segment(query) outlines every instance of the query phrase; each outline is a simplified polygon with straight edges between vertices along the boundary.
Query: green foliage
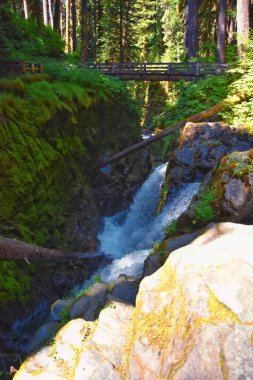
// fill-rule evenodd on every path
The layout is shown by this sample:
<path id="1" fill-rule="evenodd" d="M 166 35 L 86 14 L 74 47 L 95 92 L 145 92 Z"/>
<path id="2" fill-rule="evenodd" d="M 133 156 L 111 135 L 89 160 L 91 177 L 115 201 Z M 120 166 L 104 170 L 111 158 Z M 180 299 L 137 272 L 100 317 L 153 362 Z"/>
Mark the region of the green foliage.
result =
<path id="1" fill-rule="evenodd" d="M 162 6 L 164 9 L 164 13 L 162 19 L 161 18 L 164 36 L 163 39 L 165 43 L 165 51 L 162 57 L 162 62 L 176 62 L 181 60 L 184 55 L 184 17 L 183 12 L 178 12 L 178 0 L 162 0 Z"/>
<path id="2" fill-rule="evenodd" d="M 95 282 L 96 283 L 102 283 L 103 281 L 101 277 L 102 276 L 96 275 L 95 276 L 94 274 L 93 279 Z"/>
<path id="3" fill-rule="evenodd" d="M 177 225 L 175 220 L 173 220 L 167 227 L 166 225 L 165 232 L 166 238 L 169 238 L 175 235 L 177 231 Z"/>
<path id="4" fill-rule="evenodd" d="M 248 99 L 239 104 L 235 105 L 229 109 L 225 110 L 220 113 L 223 118 L 229 123 L 231 124 L 244 126 L 248 131 L 253 132 L 253 70 L 252 65 L 253 59 L 248 58 L 233 70 L 234 75 L 236 79 L 229 87 L 229 91 L 228 93 L 230 96 L 243 94 L 243 96 L 247 96 Z"/>
<path id="5" fill-rule="evenodd" d="M 34 270 L 34 266 L 29 266 L 29 272 L 24 270 L 20 265 L 15 262 L 11 261 L 1 261 L 0 264 L 0 307 L 2 308 L 7 303 L 13 301 L 17 299 L 22 303 L 23 303 L 28 299 L 29 295 L 29 290 L 32 277 L 31 277 Z"/>
<path id="6" fill-rule="evenodd" d="M 61 312 L 60 314 L 61 322 L 65 324 L 69 322 L 71 318 L 70 319 L 70 314 L 68 309 L 66 308 L 64 308 Z"/>
<path id="7" fill-rule="evenodd" d="M 176 82 L 171 85 L 170 92 L 165 108 L 162 114 L 153 118 L 152 125 L 153 127 L 157 126 L 165 128 L 173 124 L 211 107 L 226 97 L 229 91 L 229 85 L 234 79 L 233 74 L 227 74 L 227 75 L 207 77 L 206 79 L 198 80 L 191 82 L 179 81 L 181 82 Z"/>
<path id="8" fill-rule="evenodd" d="M 209 187 L 205 189 L 205 190 L 200 196 L 199 200 L 194 207 L 194 210 L 196 217 L 197 220 L 202 222 L 207 223 L 213 220 L 215 216 L 215 214 L 213 206 L 213 202 L 215 201 L 216 197 L 216 193 L 214 188 Z"/>
<path id="9" fill-rule="evenodd" d="M 162 241 L 157 241 L 154 245 L 151 252 L 150 251 L 150 255 L 158 254 L 162 256 L 162 255 L 166 254 L 166 241 L 164 240 Z"/>
<path id="10" fill-rule="evenodd" d="M 177 133 L 174 133 L 169 135 L 163 139 L 163 157 L 167 157 L 166 156 L 171 149 L 173 145 L 173 144 L 177 139 Z"/>
<path id="11" fill-rule="evenodd" d="M 21 17 L 17 14 L 11 12 L 7 6 L 0 6 L 0 23 L 2 30 L 0 28 L 0 44 L 1 48 L 0 53 L 0 61 L 30 60 L 31 58 L 36 59 L 39 57 L 46 56 L 59 58 L 63 52 L 64 44 L 59 35 L 53 31 L 49 26 L 42 25 L 41 30 L 39 32 L 35 19 L 31 17 L 27 20 Z"/>
<path id="12" fill-rule="evenodd" d="M 24 83 L 18 78 L 14 79 L 0 79 L 0 92 L 4 92 L 11 93 L 16 94 L 14 95 L 24 96 Z"/>

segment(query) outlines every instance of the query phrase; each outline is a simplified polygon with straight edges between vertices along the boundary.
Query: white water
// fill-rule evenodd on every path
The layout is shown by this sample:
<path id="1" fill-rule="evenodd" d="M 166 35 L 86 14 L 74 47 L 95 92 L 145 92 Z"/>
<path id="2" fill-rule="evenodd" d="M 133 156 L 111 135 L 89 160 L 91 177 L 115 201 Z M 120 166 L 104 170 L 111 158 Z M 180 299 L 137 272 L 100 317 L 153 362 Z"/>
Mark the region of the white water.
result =
<path id="1" fill-rule="evenodd" d="M 164 238 L 164 228 L 172 221 L 180 216 L 182 212 L 186 210 L 194 194 L 198 191 L 199 183 L 183 184 L 178 190 L 167 204 L 161 214 L 157 216 L 156 213 L 160 191 L 165 175 L 167 164 L 163 164 L 157 168 L 148 178 L 137 193 L 129 210 L 104 219 L 104 227 L 99 235 L 100 245 L 100 250 L 107 256 L 113 259 L 112 263 L 97 271 L 90 280 L 86 281 L 82 286 L 74 289 L 72 295 L 89 286 L 95 281 L 94 276 L 99 275 L 106 282 L 112 282 L 116 280 L 120 274 L 126 274 L 137 278 L 141 277 L 145 259 L 149 254 L 155 242 Z M 32 314 L 28 318 L 16 321 L 12 327 L 13 331 L 17 333 L 32 321 L 38 317 L 48 305 L 46 304 L 40 304 Z"/>
<path id="2" fill-rule="evenodd" d="M 156 212 L 158 204 L 160 191 L 165 175 L 167 164 L 163 164 L 157 168 L 148 178 L 137 193 L 129 210 L 104 219 L 104 225 L 102 230 L 98 237 L 100 241 L 100 250 L 107 256 L 114 259 L 112 263 L 97 271 L 94 275 L 99 275 L 104 281 L 109 282 L 115 281 L 120 274 L 125 274 L 137 277 L 141 277 L 144 262 L 154 244 L 159 240 L 163 239 L 165 234 L 164 229 L 168 224 L 179 217 L 182 212 L 186 210 L 194 194 L 198 191 L 199 183 L 182 184 L 171 200 L 167 204 L 161 214 L 157 216 Z"/>

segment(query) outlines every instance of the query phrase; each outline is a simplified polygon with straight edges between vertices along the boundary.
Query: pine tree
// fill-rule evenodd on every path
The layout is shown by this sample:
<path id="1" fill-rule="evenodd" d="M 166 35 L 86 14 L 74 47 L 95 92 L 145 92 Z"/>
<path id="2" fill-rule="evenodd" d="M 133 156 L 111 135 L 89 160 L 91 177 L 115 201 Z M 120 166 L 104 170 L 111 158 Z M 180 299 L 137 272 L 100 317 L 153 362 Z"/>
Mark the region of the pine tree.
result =
<path id="1" fill-rule="evenodd" d="M 239 58 L 242 58 L 246 49 L 249 37 L 249 0 L 237 0 L 237 44 L 238 54 Z"/>
<path id="2" fill-rule="evenodd" d="M 140 53 L 140 59 L 145 62 L 150 61 L 155 61 L 159 59 L 162 54 L 164 45 L 162 39 L 162 25 L 161 21 L 162 15 L 162 10 L 159 1 L 155 0 L 140 0 L 136 2 L 136 15 L 138 20 L 136 24 L 135 31 L 137 39 L 137 45 L 139 49 Z"/>
<path id="3" fill-rule="evenodd" d="M 218 33 L 217 46 L 217 50 L 218 62 L 221 63 L 225 63 L 225 52 L 226 32 L 226 0 L 219 0 L 219 6 L 218 25 Z"/>
<path id="4" fill-rule="evenodd" d="M 187 0 L 187 2 L 185 8 L 185 51 L 186 55 L 189 59 L 196 58 L 199 49 L 198 30 L 198 0 Z"/>
<path id="5" fill-rule="evenodd" d="M 89 27 L 89 23 L 88 16 L 89 18 L 88 5 L 88 1 L 86 0 L 81 0 L 81 61 L 82 63 L 86 63 L 87 59 L 88 46 L 89 40 L 89 30 L 88 25 Z"/>
<path id="6" fill-rule="evenodd" d="M 122 62 L 129 61 L 135 58 L 136 54 L 134 26 L 136 22 L 134 5 L 135 1 L 131 0 L 124 1 L 122 0 L 103 0 L 103 16 L 101 20 L 102 34 L 101 41 L 101 47 L 99 55 L 100 61 L 109 61 Z"/>
<path id="7" fill-rule="evenodd" d="M 171 62 L 180 61 L 183 55 L 184 51 L 184 25 L 183 12 L 179 5 L 180 5 L 178 0 L 162 0 L 161 4 L 163 12 L 162 22 L 163 34 L 163 39 L 165 46 L 165 51 L 163 55 L 163 61 L 167 62 Z"/>

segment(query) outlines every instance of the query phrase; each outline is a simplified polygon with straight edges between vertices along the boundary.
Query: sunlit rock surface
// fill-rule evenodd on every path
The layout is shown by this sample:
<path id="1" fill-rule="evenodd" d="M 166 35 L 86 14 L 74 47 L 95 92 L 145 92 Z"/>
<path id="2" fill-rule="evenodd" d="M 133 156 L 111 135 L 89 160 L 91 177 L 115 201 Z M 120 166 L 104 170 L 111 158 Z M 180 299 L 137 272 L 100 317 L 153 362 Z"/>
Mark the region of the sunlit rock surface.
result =
<path id="1" fill-rule="evenodd" d="M 190 244 L 171 253 L 164 266 L 151 276 L 145 278 L 141 283 L 135 307 L 119 302 L 111 302 L 100 314 L 98 321 L 88 322 L 81 319 L 73 320 L 57 333 L 54 343 L 45 347 L 24 363 L 14 380 L 43 379 L 72 379 L 76 380 L 101 379 L 169 379 L 186 380 L 253 379 L 253 309 L 251 299 L 253 292 L 253 252 L 251 248 L 253 243 L 253 226 L 248 226 L 229 223 L 211 225 L 204 233 Z"/>

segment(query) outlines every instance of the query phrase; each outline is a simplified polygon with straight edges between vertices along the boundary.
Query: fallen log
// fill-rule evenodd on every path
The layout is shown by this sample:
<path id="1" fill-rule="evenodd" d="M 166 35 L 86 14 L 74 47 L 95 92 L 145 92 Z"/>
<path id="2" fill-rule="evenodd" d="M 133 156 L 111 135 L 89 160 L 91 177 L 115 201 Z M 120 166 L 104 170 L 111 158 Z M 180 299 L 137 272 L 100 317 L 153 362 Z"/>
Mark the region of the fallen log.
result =
<path id="1" fill-rule="evenodd" d="M 167 136 L 176 130 L 184 126 L 188 122 L 199 122 L 216 115 L 223 110 L 228 109 L 232 106 L 241 103 L 251 96 L 248 94 L 239 94 L 228 98 L 211 107 L 210 108 L 172 125 L 171 127 L 160 133 L 136 144 L 129 147 L 116 154 L 101 162 L 95 169 L 99 169 L 115 162 L 124 157 L 161 139 Z"/>
<path id="2" fill-rule="evenodd" d="M 0 237 L 0 260 L 13 260 L 17 261 L 24 260 L 29 263 L 29 261 L 38 261 L 42 260 L 51 261 L 61 261 L 72 260 L 89 259 L 96 258 L 104 254 L 98 253 L 87 253 L 71 252 L 67 252 L 46 248 L 39 246 L 8 238 Z"/>

